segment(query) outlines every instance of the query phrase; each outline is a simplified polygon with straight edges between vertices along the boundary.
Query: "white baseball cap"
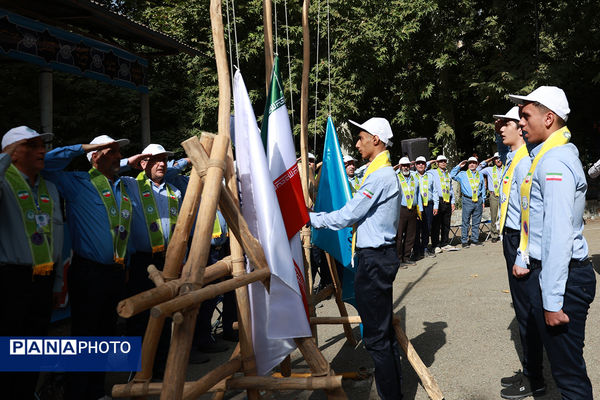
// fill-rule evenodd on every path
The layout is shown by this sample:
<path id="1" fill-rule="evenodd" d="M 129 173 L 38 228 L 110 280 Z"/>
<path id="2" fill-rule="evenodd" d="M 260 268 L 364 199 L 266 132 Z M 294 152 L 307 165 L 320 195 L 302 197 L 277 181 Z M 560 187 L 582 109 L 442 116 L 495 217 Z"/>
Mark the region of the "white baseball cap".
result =
<path id="1" fill-rule="evenodd" d="M 119 147 L 125 146 L 130 143 L 129 139 L 118 139 L 116 140 L 111 137 L 107 135 L 101 135 L 96 137 L 89 143 L 92 144 L 104 144 L 108 143 L 117 142 L 119 145 Z M 88 161 L 91 163 L 92 154 L 96 153 L 95 152 L 95 151 L 87 153 L 87 155 Z"/>
<path id="2" fill-rule="evenodd" d="M 345 155 L 343 158 L 343 162 L 346 163 L 351 161 L 355 161 L 357 160 L 353 157 L 349 155 Z"/>
<path id="3" fill-rule="evenodd" d="M 537 102 L 543 105 L 552 111 L 566 122 L 570 111 L 568 101 L 563 90 L 555 86 L 541 86 L 526 96 L 514 95 L 509 95 L 509 99 L 518 104 L 523 104 L 527 102 Z"/>
<path id="4" fill-rule="evenodd" d="M 427 161 L 424 156 L 420 156 L 416 158 L 415 162 L 427 162 Z"/>
<path id="5" fill-rule="evenodd" d="M 411 163 L 408 157 L 402 157 L 401 159 L 400 157 L 399 163 L 400 165 L 404 165 L 409 164 Z"/>
<path id="6" fill-rule="evenodd" d="M 40 137 L 44 142 L 48 142 L 52 139 L 53 135 L 52 133 L 44 133 L 40 134 L 36 131 L 26 126 L 20 126 L 11 129 L 5 133 L 2 139 L 1 146 L 2 144 L 2 151 L 6 147 L 12 144 L 21 140 L 27 140 L 36 138 Z"/>
<path id="7" fill-rule="evenodd" d="M 149 154 L 152 156 L 158 155 L 165 154 L 169 157 L 173 156 L 175 154 L 173 152 L 165 150 L 163 146 L 159 144 L 150 144 L 143 150 L 141 154 Z"/>
<path id="8" fill-rule="evenodd" d="M 348 122 L 362 130 L 379 137 L 379 138 L 387 147 L 391 147 L 393 144 L 391 140 L 393 137 L 393 133 L 390 125 L 386 118 L 374 117 L 361 124 L 351 120 L 348 120 Z"/>
<path id="9" fill-rule="evenodd" d="M 499 152 L 495 152 L 493 156 L 493 158 L 500 158 L 500 156 Z"/>
<path id="10" fill-rule="evenodd" d="M 316 160 L 315 156 L 311 153 L 309 152 L 307 155 L 307 159 L 309 160 L 311 159 Z"/>
<path id="11" fill-rule="evenodd" d="M 446 161 L 447 163 L 448 159 L 443 155 L 438 155 L 436 159 L 436 161 Z"/>
<path id="12" fill-rule="evenodd" d="M 498 119 L 513 120 L 519 122 L 520 120 L 519 112 L 519 108 L 518 106 L 514 106 L 505 114 L 494 114 L 493 117 L 494 119 Z"/>
<path id="13" fill-rule="evenodd" d="M 478 162 L 478 159 L 476 157 L 472 156 L 470 157 L 469 157 L 467 161 L 468 163 L 474 161 L 474 162 Z"/>

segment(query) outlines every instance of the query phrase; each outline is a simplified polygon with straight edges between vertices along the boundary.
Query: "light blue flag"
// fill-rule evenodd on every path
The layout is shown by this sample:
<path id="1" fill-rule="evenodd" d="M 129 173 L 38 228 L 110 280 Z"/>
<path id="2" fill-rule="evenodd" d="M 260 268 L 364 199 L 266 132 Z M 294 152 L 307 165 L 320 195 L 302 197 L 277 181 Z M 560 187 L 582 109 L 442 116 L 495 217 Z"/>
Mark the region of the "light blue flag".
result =
<path id="1" fill-rule="evenodd" d="M 314 212 L 329 212 L 341 209 L 352 197 L 350 185 L 348 180 L 338 139 L 332 119 L 328 117 L 327 127 L 323 154 L 320 180 L 314 208 Z M 312 243 L 327 252 L 345 267 L 342 288 L 344 300 L 353 305 L 354 293 L 354 270 L 351 264 L 352 258 L 351 252 L 352 234 L 352 228 L 348 227 L 337 231 L 326 229 L 312 229 Z"/>

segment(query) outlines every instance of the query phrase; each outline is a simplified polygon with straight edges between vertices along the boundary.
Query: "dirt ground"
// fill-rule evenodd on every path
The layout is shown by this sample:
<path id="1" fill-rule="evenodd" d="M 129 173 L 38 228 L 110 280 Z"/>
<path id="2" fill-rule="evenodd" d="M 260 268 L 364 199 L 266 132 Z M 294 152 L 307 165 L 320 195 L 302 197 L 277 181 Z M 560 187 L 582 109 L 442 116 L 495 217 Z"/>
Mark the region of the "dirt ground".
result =
<path id="1" fill-rule="evenodd" d="M 398 272 L 394 286 L 394 311 L 403 321 L 404 329 L 421 358 L 435 378 L 446 399 L 468 399 L 479 400 L 500 398 L 500 378 L 520 369 L 518 329 L 508 290 L 507 274 L 501 244 L 487 241 L 484 245 L 440 254 L 434 258 L 423 259 L 414 266 Z M 318 329 L 319 347 L 336 372 L 356 371 L 373 368 L 372 362 L 361 341 L 355 349 L 347 344 L 341 326 L 321 325 Z M 597 300 L 591 306 L 587 322 L 585 356 L 589 375 L 594 387 L 594 397 L 600 399 L 600 306 Z M 350 400 L 378 399 L 374 380 L 369 378 L 361 381 L 344 380 L 343 386 Z M 429 399 L 407 360 L 403 358 L 403 393 L 405 399 Z M 589 244 L 590 254 L 596 265 L 600 265 L 600 221 L 587 223 L 584 234 Z M 265 394 L 266 399 L 326 399 L 324 392 L 287 391 Z M 190 366 L 188 379 L 197 378 L 227 358 L 229 353 L 221 353 L 207 364 Z M 548 390 L 539 400 L 560 399 L 546 360 L 545 373 Z M 335 300 L 323 301 L 323 306 L 317 309 L 317 316 L 338 316 Z M 308 372 L 308 367 L 297 350 L 292 355 L 293 372 Z M 244 393 L 228 393 L 227 398 L 244 399 Z M 349 314 L 356 315 L 356 311 L 349 305 Z M 354 328 L 355 337 L 359 338 L 359 330 Z"/>

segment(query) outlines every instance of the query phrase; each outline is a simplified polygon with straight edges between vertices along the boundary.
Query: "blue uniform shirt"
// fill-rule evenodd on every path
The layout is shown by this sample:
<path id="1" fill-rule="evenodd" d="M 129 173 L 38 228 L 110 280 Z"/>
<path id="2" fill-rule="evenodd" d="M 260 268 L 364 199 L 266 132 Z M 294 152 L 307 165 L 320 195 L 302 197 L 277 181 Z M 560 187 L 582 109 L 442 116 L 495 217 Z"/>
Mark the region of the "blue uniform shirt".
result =
<path id="1" fill-rule="evenodd" d="M 395 172 L 392 167 L 383 167 L 368 175 L 360 189 L 355 193 L 354 197 L 339 210 L 328 213 L 323 212 L 310 214 L 311 225 L 317 229 L 324 228 L 337 230 L 357 224 L 356 248 L 374 248 L 394 244 L 397 230 L 400 206 L 400 184 Z"/>
<path id="2" fill-rule="evenodd" d="M 418 181 L 419 183 L 421 204 L 424 204 L 423 197 L 423 189 L 425 185 L 424 179 L 426 174 L 428 177 L 428 183 L 427 187 L 428 195 L 428 205 L 433 203 L 433 209 L 438 209 L 439 205 L 439 195 L 436 188 L 435 184 L 434 179 L 429 171 L 425 171 L 423 175 L 419 174 L 419 172 L 415 172 L 414 176 Z M 439 181 L 439 175 L 438 178 Z"/>
<path id="3" fill-rule="evenodd" d="M 583 217 L 587 187 L 586 177 L 581 164 L 577 148 L 573 144 L 569 143 L 548 151 L 539 162 L 533 176 L 529 206 L 530 214 L 529 257 L 541 261 L 542 269 L 539 278 L 544 310 L 555 312 L 562 309 L 564 293 L 571 259 L 584 260 L 588 255 L 588 246 L 583 234 L 584 222 Z M 518 250 L 516 265 L 526 267 L 520 250 Z M 531 151 L 532 159 L 539 153 L 542 143 Z M 559 180 L 549 180 L 548 174 L 561 174 Z"/>
<path id="4" fill-rule="evenodd" d="M 83 257 L 104 264 L 110 264 L 114 263 L 113 239 L 105 206 L 98 192 L 91 182 L 89 172 L 69 172 L 63 171 L 74 158 L 84 154 L 81 144 L 73 146 L 59 147 L 45 154 L 45 167 L 41 174 L 44 178 L 54 183 L 63 197 L 66 201 L 67 220 L 71 238 L 73 251 Z M 113 181 L 109 180 L 118 206 L 120 206 L 121 197 L 120 186 L 120 177 Z M 126 159 L 121 162 L 127 163 Z"/>
<path id="5" fill-rule="evenodd" d="M 432 178 L 434 187 L 438 197 L 438 206 L 439 204 L 439 198 L 443 196 L 441 181 L 439 174 L 438 169 L 432 169 L 426 172 L 430 174 L 430 178 Z M 450 196 L 450 203 L 455 205 L 454 191 L 452 186 L 452 182 L 451 178 L 449 182 Z M 446 170 L 445 174 L 449 174 Z"/>
<path id="6" fill-rule="evenodd" d="M 152 248 L 149 236 L 147 223 L 145 217 L 144 208 L 140 196 L 137 179 L 123 175 L 122 179 L 124 182 L 132 204 L 133 216 L 131 223 L 131 232 L 129 240 L 130 246 L 129 247 L 132 252 L 143 252 L 152 253 Z M 152 181 L 151 186 L 153 190 L 154 200 L 156 204 L 161 223 L 165 247 L 165 250 L 168 244 L 171 232 L 170 223 L 170 213 L 168 193 L 166 187 L 167 183 L 163 181 L 160 185 L 156 186 Z M 171 184 L 170 186 L 178 200 L 179 208 L 181 205 L 181 192 Z"/>
<path id="7" fill-rule="evenodd" d="M 528 172 L 531 165 L 531 159 L 526 156 L 521 159 L 514 169 L 510 185 L 511 185 L 509 201 L 507 209 L 507 215 L 505 221 L 505 227 L 517 230 L 520 230 L 521 215 L 520 202 L 520 187 L 524 180 Z M 502 178 L 510 166 L 518 149 L 507 154 L 506 164 L 503 169 Z M 500 201 L 503 202 L 502 195 L 503 184 L 501 179 L 500 195 L 501 197 Z"/>
<path id="8" fill-rule="evenodd" d="M 471 199 L 473 195 L 468 176 L 466 171 L 460 171 L 460 165 L 456 165 L 450 173 L 451 178 L 459 182 L 461 190 L 463 196 Z M 481 177 L 478 189 L 478 201 L 485 201 L 485 190 L 484 179 L 485 178 Z"/>
<path id="9" fill-rule="evenodd" d="M 493 171 L 494 165 L 488 167 L 487 164 L 484 160 L 476 169 L 485 177 L 487 184 L 487 190 L 493 193 L 494 192 Z M 498 168 L 497 177 L 497 181 L 496 183 L 500 189 L 501 179 L 503 168 Z"/>

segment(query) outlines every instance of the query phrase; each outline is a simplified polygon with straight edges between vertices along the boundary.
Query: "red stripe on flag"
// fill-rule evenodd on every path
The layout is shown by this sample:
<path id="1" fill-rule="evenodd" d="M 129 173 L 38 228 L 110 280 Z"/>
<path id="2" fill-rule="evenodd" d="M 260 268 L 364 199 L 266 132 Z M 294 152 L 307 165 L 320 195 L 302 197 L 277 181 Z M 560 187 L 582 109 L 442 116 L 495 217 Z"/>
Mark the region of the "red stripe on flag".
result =
<path id="1" fill-rule="evenodd" d="M 310 322 L 310 317 L 307 299 L 305 283 L 303 275 L 295 261 L 293 259 L 296 274 L 300 291 L 306 314 L 308 322 L 309 320 Z"/>
<path id="2" fill-rule="evenodd" d="M 309 221 L 309 216 L 305 205 L 297 163 L 277 178 L 273 183 L 275 187 L 287 234 L 289 240 Z"/>

